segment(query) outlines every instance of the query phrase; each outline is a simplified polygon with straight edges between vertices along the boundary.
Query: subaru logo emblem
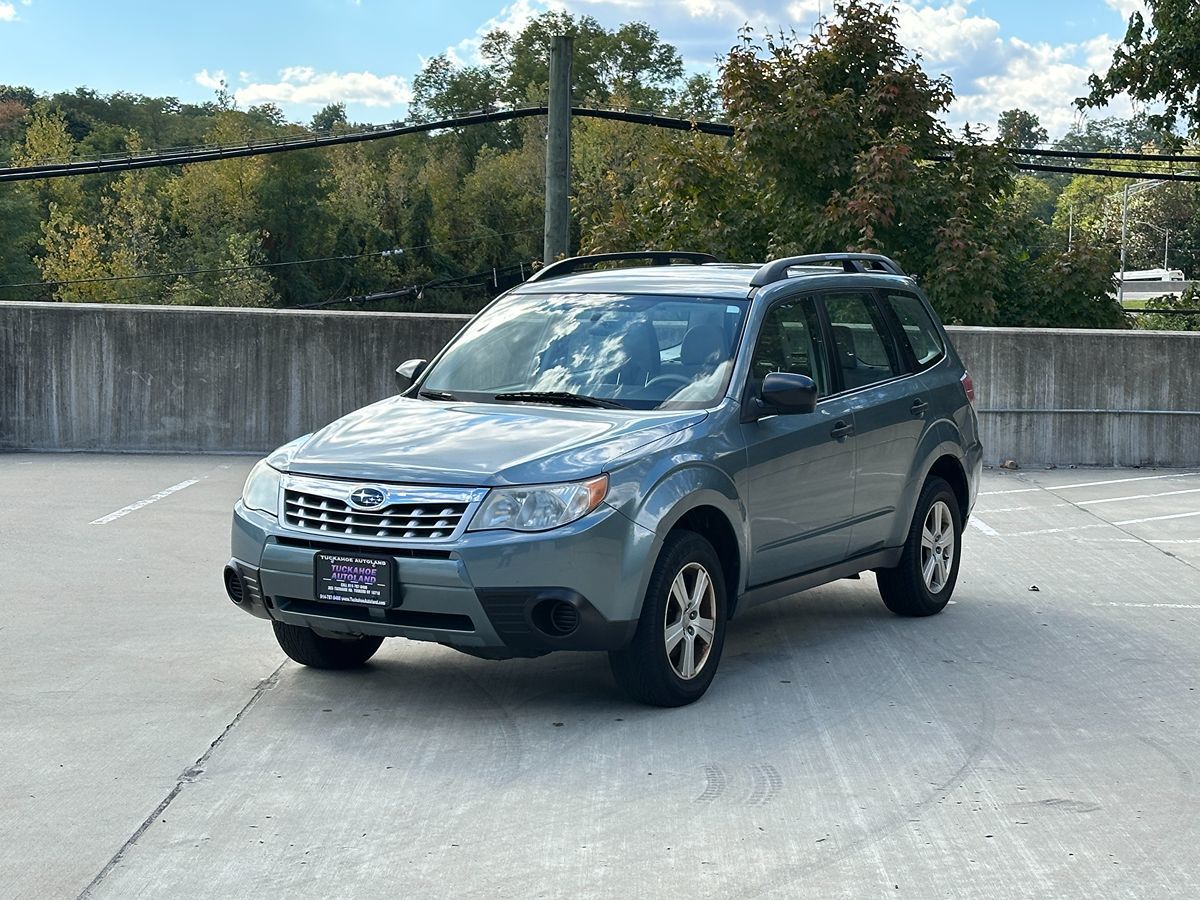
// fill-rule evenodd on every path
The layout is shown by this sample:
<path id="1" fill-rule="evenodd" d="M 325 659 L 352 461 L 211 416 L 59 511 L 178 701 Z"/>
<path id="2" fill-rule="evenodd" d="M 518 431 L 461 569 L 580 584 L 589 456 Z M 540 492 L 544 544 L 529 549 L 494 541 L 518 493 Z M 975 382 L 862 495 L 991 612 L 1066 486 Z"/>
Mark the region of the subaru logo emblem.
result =
<path id="1" fill-rule="evenodd" d="M 371 510 L 383 506 L 387 499 L 385 493 L 377 488 L 369 487 L 362 487 L 353 491 L 349 498 L 352 505 L 361 509 Z"/>

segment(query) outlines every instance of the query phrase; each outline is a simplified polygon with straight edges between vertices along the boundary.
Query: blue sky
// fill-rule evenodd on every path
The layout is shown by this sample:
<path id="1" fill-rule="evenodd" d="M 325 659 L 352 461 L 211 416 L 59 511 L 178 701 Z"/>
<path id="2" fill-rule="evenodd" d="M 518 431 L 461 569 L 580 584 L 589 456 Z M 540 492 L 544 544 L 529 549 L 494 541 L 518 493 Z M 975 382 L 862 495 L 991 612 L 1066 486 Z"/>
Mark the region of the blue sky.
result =
<path id="1" fill-rule="evenodd" d="M 0 83 L 26 84 L 44 92 L 85 85 L 103 92 L 121 90 L 198 101 L 211 98 L 217 81 L 224 76 L 243 105 L 273 101 L 292 118 L 304 122 L 326 102 L 345 101 L 354 121 L 390 122 L 404 117 L 410 82 L 425 58 L 448 51 L 464 61 L 474 61 L 479 35 L 493 27 L 520 28 L 530 17 L 551 7 L 591 15 L 610 27 L 632 19 L 648 22 L 663 38 L 679 47 L 690 69 L 704 68 L 732 44 L 739 26 L 788 27 L 807 33 L 819 11 L 829 12 L 833 0 L 428 0 L 335 0 L 160 2 L 73 0 L 0 0 Z M 901 0 L 900 9 L 903 41 L 923 51 L 927 69 L 952 75 L 958 97 L 949 121 L 993 124 L 999 111 L 1019 105 L 1037 112 L 1053 136 L 1062 133 L 1076 119 L 1070 101 L 1083 92 L 1086 75 L 1105 66 L 1136 0 Z M 1128 113 L 1122 103 L 1113 112 Z"/>

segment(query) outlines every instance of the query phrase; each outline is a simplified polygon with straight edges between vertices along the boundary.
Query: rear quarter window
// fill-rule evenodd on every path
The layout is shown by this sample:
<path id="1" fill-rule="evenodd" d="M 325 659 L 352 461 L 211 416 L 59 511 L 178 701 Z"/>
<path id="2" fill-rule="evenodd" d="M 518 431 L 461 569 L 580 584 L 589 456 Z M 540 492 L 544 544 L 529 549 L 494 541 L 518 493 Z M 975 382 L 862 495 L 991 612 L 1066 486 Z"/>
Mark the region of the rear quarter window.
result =
<path id="1" fill-rule="evenodd" d="M 921 299 L 913 294 L 889 291 L 885 295 L 885 302 L 895 315 L 901 327 L 902 335 L 907 342 L 917 363 L 918 369 L 924 369 L 940 359 L 944 353 L 944 347 L 940 333 Z"/>

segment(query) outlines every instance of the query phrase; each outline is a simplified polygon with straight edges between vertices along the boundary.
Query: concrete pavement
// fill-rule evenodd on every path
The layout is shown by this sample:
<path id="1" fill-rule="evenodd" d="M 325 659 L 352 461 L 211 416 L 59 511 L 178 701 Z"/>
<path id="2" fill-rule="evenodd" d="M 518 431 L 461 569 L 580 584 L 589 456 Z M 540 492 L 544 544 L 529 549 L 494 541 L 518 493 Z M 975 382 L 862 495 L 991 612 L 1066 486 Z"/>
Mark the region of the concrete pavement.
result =
<path id="1" fill-rule="evenodd" d="M 324 673 L 285 663 L 266 624 L 240 613 L 223 596 L 219 575 L 227 554 L 228 512 L 252 459 L 225 457 L 0 455 L 0 565 L 5 583 L 0 655 L 0 897 L 587 897 L 681 895 L 696 897 L 866 897 L 1193 896 L 1200 892 L 1200 810 L 1195 771 L 1200 741 L 1200 473 L 1174 470 L 987 471 L 953 606 L 932 620 L 900 620 L 882 608 L 871 576 L 842 582 L 751 611 L 733 622 L 717 679 L 704 701 L 674 712 L 637 707 L 617 696 L 601 654 L 556 655 L 528 661 L 486 662 L 422 643 L 389 642 L 360 673 Z"/>

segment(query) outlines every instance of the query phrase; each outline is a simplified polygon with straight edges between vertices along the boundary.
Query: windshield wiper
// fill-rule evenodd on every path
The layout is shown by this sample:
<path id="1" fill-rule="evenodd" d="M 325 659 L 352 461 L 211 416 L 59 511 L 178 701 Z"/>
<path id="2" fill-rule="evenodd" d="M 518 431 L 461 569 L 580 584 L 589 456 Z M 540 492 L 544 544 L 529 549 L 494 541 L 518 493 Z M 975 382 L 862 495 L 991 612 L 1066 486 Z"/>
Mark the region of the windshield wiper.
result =
<path id="1" fill-rule="evenodd" d="M 627 409 L 627 407 L 620 403 L 609 399 L 563 391 L 521 391 L 502 393 L 494 395 L 494 399 L 500 401 L 518 401 L 539 402 L 569 406 L 596 408 Z"/>
<path id="2" fill-rule="evenodd" d="M 419 396 L 426 399 L 444 401 L 452 401 L 457 399 L 454 395 L 449 392 L 436 390 L 420 390 Z"/>

